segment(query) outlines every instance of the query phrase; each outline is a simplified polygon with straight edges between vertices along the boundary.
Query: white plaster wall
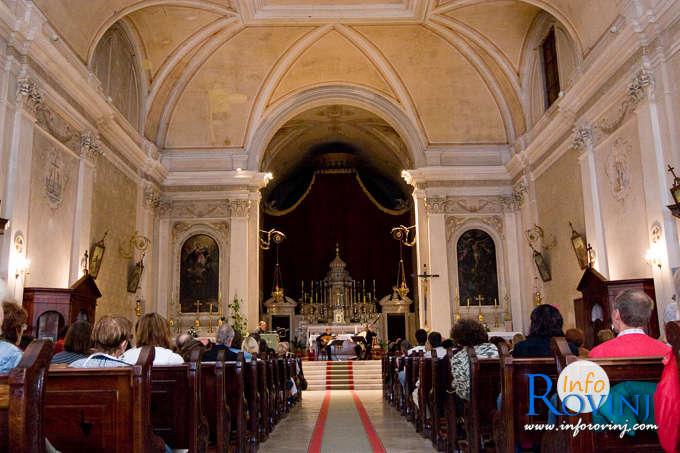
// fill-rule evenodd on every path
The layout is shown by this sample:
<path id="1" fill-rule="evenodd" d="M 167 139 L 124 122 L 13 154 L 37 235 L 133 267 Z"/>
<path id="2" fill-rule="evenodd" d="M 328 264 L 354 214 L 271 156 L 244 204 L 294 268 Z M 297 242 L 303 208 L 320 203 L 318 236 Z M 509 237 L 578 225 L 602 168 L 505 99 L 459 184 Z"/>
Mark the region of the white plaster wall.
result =
<path id="1" fill-rule="evenodd" d="M 27 251 L 30 261 L 30 274 L 27 276 L 25 286 L 49 287 L 62 288 L 68 287 L 72 236 L 76 203 L 77 173 L 78 161 L 72 154 L 53 142 L 42 132 L 36 129 L 34 136 L 30 191 Z M 51 205 L 48 199 L 45 180 L 53 169 L 59 174 L 62 182 L 62 203 Z"/>
<path id="2" fill-rule="evenodd" d="M 651 270 L 645 261 L 645 255 L 649 247 L 645 201 L 645 190 L 643 182 L 640 144 L 635 117 L 632 117 L 595 149 L 595 159 L 604 228 L 610 280 L 651 277 Z M 623 148 L 629 152 L 629 187 L 624 198 L 618 199 L 614 196 L 611 180 L 613 176 L 608 168 L 608 163 L 612 158 L 612 154 Z"/>

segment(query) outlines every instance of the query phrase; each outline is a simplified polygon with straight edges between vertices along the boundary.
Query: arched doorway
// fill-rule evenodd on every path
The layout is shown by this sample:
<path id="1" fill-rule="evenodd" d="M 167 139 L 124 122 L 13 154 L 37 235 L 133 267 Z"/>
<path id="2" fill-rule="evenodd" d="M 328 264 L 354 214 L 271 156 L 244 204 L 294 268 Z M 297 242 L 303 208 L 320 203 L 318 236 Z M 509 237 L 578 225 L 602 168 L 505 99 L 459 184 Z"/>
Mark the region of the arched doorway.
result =
<path id="1" fill-rule="evenodd" d="M 348 282 L 342 296 L 359 302 L 361 311 L 364 299 L 369 303 L 390 295 L 396 283 L 400 254 L 399 244 L 389 232 L 396 225 L 410 226 L 415 223 L 411 190 L 400 176 L 403 169 L 414 165 L 406 146 L 397 132 L 384 120 L 368 110 L 345 104 L 331 104 L 311 108 L 295 116 L 282 125 L 273 137 L 264 153 L 260 170 L 273 173 L 276 179 L 262 191 L 261 229 L 267 231 L 274 228 L 285 233 L 288 237 L 280 246 L 278 256 L 281 272 L 281 284 L 287 297 L 298 303 L 296 310 L 299 320 L 304 312 L 302 304 L 339 296 L 326 287 L 331 264 L 337 257 L 342 261 Z M 276 250 L 263 252 L 261 263 L 261 301 L 271 299 L 275 284 Z M 359 316 L 350 309 L 339 323 L 330 312 L 304 320 L 311 324 L 323 323 L 349 324 L 377 320 L 377 316 Z M 402 254 L 412 297 L 416 283 L 409 275 L 415 271 L 415 252 L 407 247 Z M 294 329 L 296 321 L 270 312 L 267 318 L 274 325 Z M 388 332 L 383 332 L 385 338 L 391 337 Z M 417 310 L 414 303 L 410 311 Z"/>

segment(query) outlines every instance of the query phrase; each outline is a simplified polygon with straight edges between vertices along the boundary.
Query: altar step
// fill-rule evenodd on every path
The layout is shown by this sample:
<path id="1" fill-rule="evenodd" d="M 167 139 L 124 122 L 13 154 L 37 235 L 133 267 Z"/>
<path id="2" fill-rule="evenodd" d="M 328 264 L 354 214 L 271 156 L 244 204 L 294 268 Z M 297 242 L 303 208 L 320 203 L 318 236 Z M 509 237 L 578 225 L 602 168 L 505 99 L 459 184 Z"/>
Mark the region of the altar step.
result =
<path id="1" fill-rule="evenodd" d="M 382 373 L 381 362 L 378 360 L 368 360 L 366 361 L 304 361 L 302 364 L 304 374 L 308 384 L 307 390 L 359 390 L 382 389 Z"/>

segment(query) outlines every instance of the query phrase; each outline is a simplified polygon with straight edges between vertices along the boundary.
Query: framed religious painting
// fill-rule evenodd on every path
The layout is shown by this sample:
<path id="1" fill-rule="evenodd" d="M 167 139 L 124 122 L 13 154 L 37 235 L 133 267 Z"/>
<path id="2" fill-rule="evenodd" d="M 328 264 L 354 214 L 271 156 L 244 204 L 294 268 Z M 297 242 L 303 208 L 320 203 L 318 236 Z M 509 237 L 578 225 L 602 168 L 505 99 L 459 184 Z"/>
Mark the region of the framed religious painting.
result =
<path id="1" fill-rule="evenodd" d="M 550 271 L 548 266 L 542 254 L 534 249 L 533 252 L 533 257 L 541 278 L 544 283 L 552 279 Z"/>
<path id="2" fill-rule="evenodd" d="M 581 269 L 586 269 L 588 266 L 588 255 L 587 246 L 585 241 L 582 235 L 575 231 L 573 227 L 571 221 L 569 224 L 572 231 L 571 238 L 571 242 L 578 261 L 579 265 Z"/>
<path id="3" fill-rule="evenodd" d="M 135 293 L 139 286 L 139 282 L 140 282 L 144 267 L 143 263 L 144 255 L 142 257 L 135 265 L 130 272 L 128 276 L 128 284 L 127 291 L 131 293 Z"/>
<path id="4" fill-rule="evenodd" d="M 104 242 L 108 232 L 105 232 L 104 237 L 94 245 L 91 251 L 89 264 L 88 269 L 88 273 L 92 278 L 96 279 L 98 275 L 101 268 L 102 263 L 105 250 Z"/>

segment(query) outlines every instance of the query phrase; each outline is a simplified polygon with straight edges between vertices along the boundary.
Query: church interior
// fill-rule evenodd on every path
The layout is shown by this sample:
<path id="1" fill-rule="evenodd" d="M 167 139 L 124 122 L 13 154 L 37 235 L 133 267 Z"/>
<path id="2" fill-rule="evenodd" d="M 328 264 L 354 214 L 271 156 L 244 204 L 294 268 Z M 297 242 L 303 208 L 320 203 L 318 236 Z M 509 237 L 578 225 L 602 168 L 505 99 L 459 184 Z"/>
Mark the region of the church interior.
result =
<path id="1" fill-rule="evenodd" d="M 0 333 L 0 452 L 141 452 L 499 452 L 680 451 L 680 309 L 680 0 L 0 0 L 0 221 L 0 296 L 4 319 Z M 590 363 L 605 375 L 610 399 L 631 380 L 646 385 L 654 429 L 635 436 L 588 429 L 569 436 L 527 424 L 597 422 L 602 414 L 567 410 L 557 386 L 566 368 Z M 540 415 L 533 415 L 534 375 L 546 377 Z M 75 335 L 82 326 L 84 350 L 57 363 L 56 355 L 77 352 Z"/>

